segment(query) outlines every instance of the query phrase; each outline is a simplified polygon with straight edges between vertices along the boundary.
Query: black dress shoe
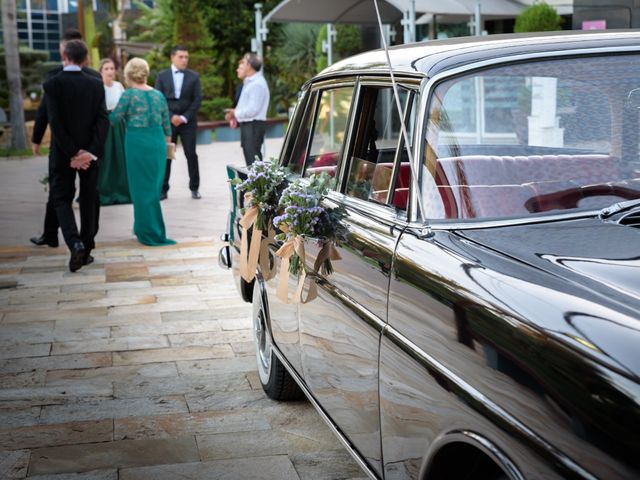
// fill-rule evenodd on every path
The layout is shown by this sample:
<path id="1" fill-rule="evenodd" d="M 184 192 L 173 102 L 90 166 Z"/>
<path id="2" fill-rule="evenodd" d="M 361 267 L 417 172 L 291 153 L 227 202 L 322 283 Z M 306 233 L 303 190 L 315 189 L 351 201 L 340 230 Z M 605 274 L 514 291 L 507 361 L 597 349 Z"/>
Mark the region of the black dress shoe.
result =
<path id="1" fill-rule="evenodd" d="M 75 272 L 83 266 L 86 253 L 85 248 L 82 242 L 76 242 L 73 246 L 71 250 L 71 254 L 69 262 L 69 269 L 71 272 Z"/>
<path id="2" fill-rule="evenodd" d="M 85 266 L 93 263 L 94 262 L 94 258 L 93 256 L 89 254 L 85 254 L 83 261 L 83 266 Z"/>
<path id="3" fill-rule="evenodd" d="M 162 192 L 160 196 L 160 200 L 162 201 L 167 199 L 168 197 L 167 193 L 166 192 Z"/>
<path id="4" fill-rule="evenodd" d="M 30 240 L 34 245 L 41 246 L 46 245 L 53 248 L 58 247 L 59 243 L 57 238 L 53 239 L 46 238 L 43 234 L 42 236 L 38 237 L 31 237 Z"/>
<path id="5" fill-rule="evenodd" d="M 192 190 L 191 193 L 192 199 L 200 199 L 202 198 L 201 195 L 198 190 Z"/>

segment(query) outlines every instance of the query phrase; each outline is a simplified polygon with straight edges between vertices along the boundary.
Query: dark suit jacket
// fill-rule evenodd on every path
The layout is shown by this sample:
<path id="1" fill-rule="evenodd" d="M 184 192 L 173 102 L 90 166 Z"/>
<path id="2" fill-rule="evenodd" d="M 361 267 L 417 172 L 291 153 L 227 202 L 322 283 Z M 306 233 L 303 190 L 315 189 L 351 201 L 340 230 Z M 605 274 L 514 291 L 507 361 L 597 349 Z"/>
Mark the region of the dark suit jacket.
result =
<path id="1" fill-rule="evenodd" d="M 171 114 L 182 115 L 187 118 L 189 125 L 196 125 L 197 119 L 196 115 L 202 100 L 202 94 L 199 76 L 196 72 L 188 69 L 184 71 L 184 78 L 179 100 L 175 98 L 175 93 L 173 79 L 173 75 L 171 68 L 160 71 L 156 79 L 155 88 L 161 92 L 167 100 L 169 110 Z"/>
<path id="2" fill-rule="evenodd" d="M 32 143 L 37 144 L 41 143 L 48 124 L 48 118 L 46 106 L 46 99 L 43 93 L 39 107 L 36 114 L 32 136 Z M 84 67 L 82 71 L 102 81 L 102 78 L 100 73 L 88 67 Z M 63 71 L 63 66 L 61 65 L 47 72 L 46 80 L 49 79 Z"/>
<path id="3" fill-rule="evenodd" d="M 46 106 L 53 139 L 52 150 L 54 165 L 59 166 L 68 166 L 70 159 L 81 149 L 85 150 L 100 158 L 103 154 L 105 141 L 109 125 L 105 104 L 105 94 L 103 83 L 90 75 L 81 71 L 64 71 L 48 79 L 43 86 L 46 97 Z"/>

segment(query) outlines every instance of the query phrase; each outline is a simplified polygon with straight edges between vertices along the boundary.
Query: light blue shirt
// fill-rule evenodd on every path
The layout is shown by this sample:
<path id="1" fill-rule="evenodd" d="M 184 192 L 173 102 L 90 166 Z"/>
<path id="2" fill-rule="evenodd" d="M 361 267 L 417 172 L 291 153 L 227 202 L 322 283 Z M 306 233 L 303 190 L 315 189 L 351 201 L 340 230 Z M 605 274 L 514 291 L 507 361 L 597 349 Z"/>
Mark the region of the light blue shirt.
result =
<path id="1" fill-rule="evenodd" d="M 267 113 L 270 95 L 268 86 L 262 72 L 260 71 L 244 79 L 243 87 L 241 93 L 235 112 L 235 116 L 238 122 L 249 122 L 255 120 L 266 120 Z"/>

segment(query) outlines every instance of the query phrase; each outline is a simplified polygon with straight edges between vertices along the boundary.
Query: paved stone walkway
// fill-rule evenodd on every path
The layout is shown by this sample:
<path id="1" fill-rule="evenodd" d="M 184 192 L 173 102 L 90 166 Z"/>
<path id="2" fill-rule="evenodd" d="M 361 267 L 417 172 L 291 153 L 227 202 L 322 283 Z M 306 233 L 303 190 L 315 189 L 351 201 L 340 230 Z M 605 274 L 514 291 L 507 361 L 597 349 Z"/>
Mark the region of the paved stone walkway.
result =
<path id="1" fill-rule="evenodd" d="M 176 246 L 157 248 L 144 247 L 131 238 L 131 206 L 104 207 L 94 263 L 74 274 L 67 271 L 68 254 L 64 248 L 29 247 L 24 240 L 39 232 L 44 198 L 32 177 L 44 159 L 0 160 L 0 478 L 50 480 L 277 479 L 341 479 L 362 478 L 363 474 L 307 402 L 277 403 L 265 398 L 255 371 L 255 352 L 251 334 L 250 306 L 240 300 L 229 272 L 217 267 L 218 235 L 224 229 L 228 196 L 223 165 L 231 158 L 241 159 L 238 143 L 200 147 L 204 199 L 199 202 L 188 199 L 188 189 L 178 186 L 186 181 L 186 163 L 177 163 L 169 200 L 162 203 L 169 232 L 179 242 Z M 268 146 L 276 155 L 279 144 L 274 140 Z"/>

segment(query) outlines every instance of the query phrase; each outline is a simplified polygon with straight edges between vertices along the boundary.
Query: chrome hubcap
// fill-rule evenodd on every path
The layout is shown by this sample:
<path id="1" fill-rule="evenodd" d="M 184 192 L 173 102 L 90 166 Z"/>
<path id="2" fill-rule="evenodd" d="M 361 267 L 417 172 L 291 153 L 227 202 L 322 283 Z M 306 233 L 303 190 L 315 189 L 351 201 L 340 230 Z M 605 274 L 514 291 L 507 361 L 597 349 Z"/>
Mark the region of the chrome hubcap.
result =
<path id="1" fill-rule="evenodd" d="M 270 371 L 271 353 L 271 348 L 269 335 L 267 328 L 263 311 L 260 308 L 254 318 L 254 330 L 256 346 L 257 359 L 261 377 L 266 377 L 261 379 L 266 383 Z"/>

